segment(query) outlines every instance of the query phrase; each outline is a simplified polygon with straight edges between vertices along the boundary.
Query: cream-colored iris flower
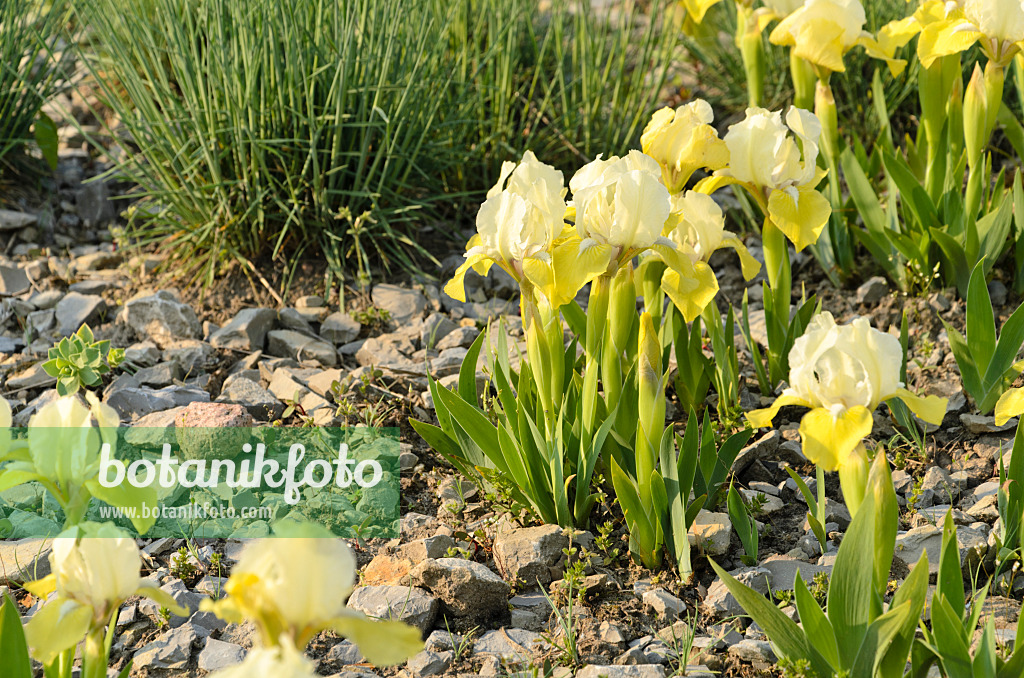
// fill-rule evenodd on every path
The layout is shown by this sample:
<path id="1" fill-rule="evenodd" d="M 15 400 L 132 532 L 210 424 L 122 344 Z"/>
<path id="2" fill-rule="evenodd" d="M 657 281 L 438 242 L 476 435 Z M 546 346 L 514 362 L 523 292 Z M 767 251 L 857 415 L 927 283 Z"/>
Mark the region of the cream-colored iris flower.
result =
<path id="1" fill-rule="evenodd" d="M 673 195 L 682 190 L 694 172 L 700 169 L 712 171 L 724 168 L 728 163 L 729 151 L 712 125 L 714 114 L 709 102 L 698 99 L 674 110 L 666 107 L 656 111 L 642 133 L 641 140 L 642 151 L 660 164 L 664 184 Z"/>
<path id="2" fill-rule="evenodd" d="M 804 5 L 785 17 L 770 34 L 769 40 L 774 44 L 792 47 L 796 56 L 830 72 L 846 72 L 843 58 L 846 53 L 857 46 L 863 47 L 871 57 L 885 60 L 894 76 L 899 75 L 906 66 L 905 60 L 893 58 L 896 46 L 889 41 L 880 41 L 864 30 L 866 15 L 860 0 L 807 0 Z"/>
<path id="3" fill-rule="evenodd" d="M 598 159 L 581 168 L 570 182 L 575 208 L 575 223 L 578 234 L 577 259 L 589 272 L 602 269 L 611 273 L 640 254 L 657 257 L 667 265 L 665 292 L 678 307 L 688 322 L 693 320 L 713 298 L 718 288 L 714 275 L 705 262 L 691 256 L 690 252 L 662 234 L 672 212 L 672 198 L 661 180 L 661 168 L 654 159 L 635 149 L 623 158 Z"/>
<path id="4" fill-rule="evenodd" d="M 725 229 L 725 215 L 721 207 L 711 196 L 695 191 L 686 191 L 672 196 L 672 212 L 665 226 L 665 236 L 676 244 L 678 249 L 689 252 L 694 263 L 701 261 L 707 262 L 715 251 L 724 248 L 732 248 L 738 253 L 744 277 L 749 280 L 756 276 L 760 269 L 760 263 L 755 260 L 737 235 Z"/>
<path id="5" fill-rule="evenodd" d="M 55 537 L 50 558 L 52 573 L 43 579 L 25 585 L 37 597 L 45 599 L 55 590 L 57 596 L 46 603 L 25 626 L 26 638 L 35 658 L 48 665 L 63 651 L 76 646 L 88 633 L 102 633 L 122 603 L 132 595 L 148 597 L 178 614 L 187 614 L 170 595 L 140 577 L 141 557 L 134 539 L 124 535 L 111 525 L 103 525 L 85 532 L 85 536 Z"/>
<path id="6" fill-rule="evenodd" d="M 933 2 L 926 3 L 928 20 L 917 24 L 921 33 L 918 45 L 918 55 L 923 66 L 927 68 L 937 58 L 965 51 L 978 42 L 988 58 L 1000 66 L 1007 66 L 1012 58 L 1024 48 L 1024 7 L 1020 0 L 960 0 L 945 3 Z"/>
<path id="7" fill-rule="evenodd" d="M 304 657 L 302 652 L 285 643 L 274 647 L 259 647 L 252 649 L 241 663 L 210 673 L 208 678 L 314 678 L 318 675 L 312 662 Z"/>
<path id="8" fill-rule="evenodd" d="M 348 546 L 341 539 L 305 537 L 255 540 L 246 545 L 225 587 L 226 597 L 216 602 L 203 601 L 200 609 L 211 611 L 229 623 L 255 622 L 265 646 L 276 645 L 286 638 L 294 647 L 303 648 L 319 632 L 329 628 L 353 641 L 369 661 L 380 666 L 400 663 L 423 648 L 419 631 L 403 623 L 387 621 L 375 622 L 344 605 L 355 585 L 356 561 Z"/>
<path id="9" fill-rule="evenodd" d="M 668 264 L 662 275 L 661 287 L 688 321 L 699 315 L 716 294 L 719 288 L 716 277 L 707 262 L 715 251 L 727 247 L 735 249 L 739 256 L 744 277 L 749 281 L 759 272 L 760 266 L 735 234 L 725 230 L 724 212 L 711 196 L 693 191 L 672 195 L 672 211 L 663 231 L 665 238 L 673 243 L 673 247 L 654 246 L 649 257 Z M 688 258 L 693 271 L 684 276 L 679 270 L 686 268 L 682 258 Z"/>
<path id="10" fill-rule="evenodd" d="M 518 164 L 510 162 L 503 163 L 498 182 L 489 190 L 476 218 L 477 233 L 468 241 L 464 262 L 444 288 L 448 295 L 460 301 L 465 301 L 464 277 L 470 269 L 485 277 L 493 264 L 497 264 L 519 282 L 523 280 L 523 262 L 534 257 L 546 257 L 564 229 L 565 200 L 566 190 L 562 173 L 549 165 L 539 161 L 531 151 L 526 151 Z"/>
<path id="11" fill-rule="evenodd" d="M 780 111 L 772 112 L 762 108 L 747 108 L 745 120 L 731 126 L 724 139 L 730 153 L 729 165 L 698 184 L 696 189 L 705 193 L 712 193 L 723 185 L 741 184 L 755 197 L 773 223 L 788 237 L 798 251 L 816 242 L 831 213 L 831 204 L 815 189 L 826 173 L 817 167 L 818 144 L 822 129 L 817 117 L 808 111 L 791 107 L 787 113 L 785 125 Z"/>
<path id="12" fill-rule="evenodd" d="M 565 222 L 567 207 L 565 200 L 566 190 L 561 172 L 540 161 L 528 150 L 518 165 L 504 162 L 499 180 L 490 190 L 476 217 L 477 234 L 468 241 L 465 260 L 443 290 L 455 300 L 465 301 L 464 277 L 470 269 L 485 277 L 492 265 L 497 264 L 514 278 L 524 291 L 524 300 L 535 299 L 533 291 L 538 290 L 551 308 L 555 309 L 569 302 L 585 284 L 605 271 L 608 263 L 604 251 L 580 250 L 580 239 Z"/>
<path id="13" fill-rule="evenodd" d="M 752 411 L 746 415 L 754 428 L 769 426 L 781 407 L 798 404 L 811 410 L 801 419 L 800 430 L 805 456 L 825 471 L 835 471 L 847 463 L 860 443 L 872 431 L 872 412 L 884 401 L 894 398 L 902 400 L 916 416 L 929 423 L 940 424 L 946 411 L 946 400 L 935 396 L 919 397 L 908 390 L 898 381 L 903 358 L 899 339 L 871 327 L 866 319 L 859 318 L 846 325 L 837 325 L 829 312 L 822 312 L 812 319 L 804 335 L 796 340 L 790 353 L 790 385 L 769 408 Z"/>
<path id="14" fill-rule="evenodd" d="M 91 498 L 95 497 L 111 506 L 138 509 L 130 520 L 140 533 L 145 533 L 155 522 L 155 514 L 142 512 L 143 507 L 155 508 L 158 496 L 154 487 L 137 487 L 127 482 L 107 488 L 99 482 L 100 455 L 103 443 L 110 444 L 112 453 L 116 451 L 117 431 L 120 421 L 116 412 L 88 390 L 85 394 L 89 407 L 85 406 L 77 395 L 61 397 L 48 403 L 29 419 L 28 440 L 9 443 L 10 449 L 0 457 L 0 461 L 8 462 L 0 471 L 0 491 L 29 482 L 38 482 L 52 494 L 65 512 L 66 527 L 71 527 L 83 519 Z M 5 422 L 5 408 L 0 404 L 0 427 Z"/>
<path id="15" fill-rule="evenodd" d="M 98 472 L 100 442 L 113 442 L 120 422 L 117 413 L 107 405 L 101 403 L 93 393 L 85 391 L 90 407 L 86 408 L 77 396 L 65 396 L 49 402 L 29 419 L 30 434 L 28 444 L 29 453 L 35 472 L 54 480 L 62 487 L 79 486 Z M 93 427 L 94 417 L 100 428 Z"/>

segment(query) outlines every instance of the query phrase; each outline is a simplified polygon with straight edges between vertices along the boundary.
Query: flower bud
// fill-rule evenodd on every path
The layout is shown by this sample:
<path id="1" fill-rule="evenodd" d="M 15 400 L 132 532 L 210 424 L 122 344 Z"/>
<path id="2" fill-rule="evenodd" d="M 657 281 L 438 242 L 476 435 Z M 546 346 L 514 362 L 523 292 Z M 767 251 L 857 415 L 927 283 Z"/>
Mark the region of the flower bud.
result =
<path id="1" fill-rule="evenodd" d="M 636 452 L 637 479 L 642 485 L 647 481 L 655 467 L 662 433 L 664 429 L 666 409 L 663 376 L 662 349 L 657 330 L 649 313 L 644 312 L 640 317 L 637 364 L 638 386 L 638 426 Z"/>
<path id="2" fill-rule="evenodd" d="M 971 168 L 977 167 L 989 139 L 986 134 L 988 117 L 988 102 L 984 75 L 980 66 L 976 64 L 970 81 L 963 98 L 963 128 L 968 162 Z"/>

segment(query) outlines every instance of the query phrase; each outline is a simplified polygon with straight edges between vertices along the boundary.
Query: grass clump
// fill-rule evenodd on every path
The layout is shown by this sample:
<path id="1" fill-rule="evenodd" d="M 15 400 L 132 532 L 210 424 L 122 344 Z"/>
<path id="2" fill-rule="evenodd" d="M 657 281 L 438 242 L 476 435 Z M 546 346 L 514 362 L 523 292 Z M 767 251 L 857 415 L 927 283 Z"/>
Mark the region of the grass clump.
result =
<path id="1" fill-rule="evenodd" d="M 207 284 L 232 260 L 253 272 L 256 262 L 271 259 L 284 266 L 301 256 L 324 253 L 333 272 L 364 281 L 372 268 L 409 267 L 425 252 L 421 222 L 441 216 L 448 224 L 468 215 L 497 176 L 502 160 L 517 159 L 527 147 L 567 171 L 601 153 L 622 153 L 634 144 L 656 101 L 677 35 L 646 19 L 658 13 L 632 10 L 610 18 L 566 0 L 541 5 L 535 0 L 477 0 L 406 2 L 395 0 L 207 0 L 199 4 L 188 0 L 82 0 L 77 11 L 94 39 L 86 59 L 120 125 L 116 132 L 126 150 L 116 171 L 140 186 L 128 233 L 138 244 L 159 244 L 172 254 L 176 273 Z"/>
<path id="2" fill-rule="evenodd" d="M 22 172 L 32 169 L 33 163 L 26 151 L 30 142 L 37 140 L 45 158 L 53 167 L 56 163 L 57 145 L 57 127 L 40 109 L 63 85 L 64 56 L 55 55 L 56 38 L 66 15 L 63 3 L 44 4 L 34 0 L 3 0 L 0 4 L 0 171 Z"/>

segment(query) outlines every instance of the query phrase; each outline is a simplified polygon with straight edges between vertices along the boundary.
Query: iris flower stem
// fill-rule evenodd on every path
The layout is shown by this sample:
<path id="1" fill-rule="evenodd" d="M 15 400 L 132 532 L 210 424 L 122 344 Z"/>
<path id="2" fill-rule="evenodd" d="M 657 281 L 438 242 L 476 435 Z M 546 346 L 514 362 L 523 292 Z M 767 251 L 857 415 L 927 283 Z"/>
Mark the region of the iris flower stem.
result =
<path id="1" fill-rule="evenodd" d="M 816 488 L 818 501 L 817 504 L 817 518 L 822 527 L 826 524 L 825 515 L 825 471 L 820 465 L 816 467 Z M 824 543 L 822 547 L 824 550 Z"/>
<path id="2" fill-rule="evenodd" d="M 740 51 L 746 76 L 749 106 L 758 107 L 762 106 L 764 88 L 763 79 L 765 64 L 765 55 L 760 33 L 755 30 L 750 30 L 751 17 L 753 13 L 752 8 L 737 1 L 736 6 L 737 15 L 736 20 L 737 27 L 735 37 L 736 44 Z"/>
<path id="3" fill-rule="evenodd" d="M 795 54 L 795 49 L 790 49 L 790 68 L 794 89 L 794 98 L 793 105 L 798 108 L 813 111 L 816 81 L 816 76 L 810 63 Z"/>

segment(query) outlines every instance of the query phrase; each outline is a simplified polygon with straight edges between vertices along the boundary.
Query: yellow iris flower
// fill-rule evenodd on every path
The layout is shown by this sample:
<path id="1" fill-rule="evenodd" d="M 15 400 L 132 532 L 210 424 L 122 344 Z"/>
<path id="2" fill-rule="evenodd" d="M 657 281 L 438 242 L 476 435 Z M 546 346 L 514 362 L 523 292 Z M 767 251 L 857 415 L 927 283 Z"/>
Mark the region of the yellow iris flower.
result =
<path id="1" fill-rule="evenodd" d="M 898 380 L 902 362 L 902 351 L 898 338 L 874 329 L 862 317 L 846 325 L 837 325 L 829 312 L 823 312 L 813 318 L 804 335 L 796 340 L 790 354 L 790 385 L 769 408 L 752 411 L 746 415 L 754 428 L 768 427 L 781 408 L 788 405 L 799 405 L 811 409 L 801 420 L 800 427 L 804 456 L 826 471 L 840 470 L 850 461 L 861 442 L 872 430 L 872 413 L 880 403 L 895 398 L 902 400 L 916 416 L 929 423 L 940 424 L 946 411 L 946 400 L 935 396 L 920 397 L 910 392 Z"/>
<path id="2" fill-rule="evenodd" d="M 649 255 L 645 256 L 643 265 L 659 260 L 667 264 L 661 279 L 661 287 L 689 322 L 703 311 L 717 293 L 719 287 L 714 274 L 707 262 L 714 252 L 723 248 L 733 248 L 739 256 L 743 275 L 748 281 L 758 274 L 761 266 L 752 256 L 736 234 L 726 231 L 724 212 L 711 196 L 694 191 L 672 195 L 672 210 L 663 230 L 664 237 L 673 243 L 672 247 L 655 245 Z M 684 259 L 688 259 L 692 268 L 690 276 L 685 278 L 679 271 L 685 267 Z"/>
<path id="3" fill-rule="evenodd" d="M 656 160 L 661 168 L 663 181 L 669 192 L 675 194 L 682 190 L 694 172 L 700 169 L 719 170 L 727 165 L 729 157 L 728 149 L 712 125 L 714 115 L 711 106 L 704 100 L 698 99 L 674 110 L 666 107 L 654 113 L 641 137 L 641 145 L 644 153 Z"/>
<path id="4" fill-rule="evenodd" d="M 1024 388 L 1013 388 L 1006 391 L 999 399 L 995 407 L 994 413 L 995 421 L 997 426 L 1002 426 L 1011 418 L 1024 414 Z"/>
<path id="5" fill-rule="evenodd" d="M 828 72 L 845 72 L 844 55 L 855 47 L 860 46 L 872 57 L 886 61 L 893 76 L 900 75 L 907 64 L 904 60 L 894 58 L 895 49 L 901 46 L 887 34 L 882 41 L 864 30 L 866 15 L 860 0 L 807 0 L 804 5 L 784 18 L 770 34 L 769 39 L 773 44 L 793 47 L 795 55 Z"/>
<path id="6" fill-rule="evenodd" d="M 965 51 L 978 42 L 990 61 L 1004 68 L 1024 46 L 1024 8 L 1018 0 L 962 0 L 958 2 L 927 2 L 920 8 L 921 15 L 917 22 L 906 29 L 912 31 L 915 27 L 922 33 L 918 43 L 918 55 L 923 67 L 928 68 L 935 59 Z"/>
<path id="7" fill-rule="evenodd" d="M 225 587 L 226 597 L 216 602 L 203 601 L 200 609 L 211 611 L 229 623 L 255 622 L 265 646 L 279 645 L 284 639 L 300 650 L 320 631 L 330 628 L 353 641 L 371 663 L 382 666 L 400 663 L 422 649 L 419 630 L 400 622 L 370 620 L 361 613 L 346 608 L 345 603 L 355 584 L 356 561 L 348 546 L 339 539 L 325 536 L 292 538 L 282 541 L 271 539 L 255 540 L 247 544 Z"/>
<path id="8" fill-rule="evenodd" d="M 122 535 L 114 526 L 104 525 L 87 529 L 75 528 L 74 535 L 55 538 L 50 558 L 52 574 L 40 580 L 26 584 L 25 588 L 42 599 L 47 599 L 51 593 L 57 592 L 25 626 L 26 639 L 36 658 L 46 665 L 54 661 L 61 653 L 74 647 L 86 637 L 86 652 L 94 662 L 100 649 L 97 640 L 101 641 L 112 616 L 129 596 L 138 595 L 150 598 L 177 614 L 187 614 L 170 595 L 140 577 L 141 557 L 134 539 Z"/>
<path id="9" fill-rule="evenodd" d="M 816 116 L 807 111 L 790 107 L 783 125 L 781 111 L 772 112 L 761 108 L 747 108 L 745 120 L 730 127 L 724 139 L 730 153 L 729 165 L 696 185 L 696 190 L 710 194 L 724 185 L 741 184 L 758 203 L 764 213 L 794 245 L 798 252 L 816 242 L 831 214 L 831 204 L 815 189 L 826 174 L 816 166 L 821 126 Z"/>
<path id="10" fill-rule="evenodd" d="M 575 224 L 579 240 L 570 240 L 577 249 L 579 259 L 591 271 L 602 267 L 611 274 L 640 254 L 655 256 L 665 263 L 667 268 L 663 281 L 666 293 L 678 307 L 688 322 L 692 321 L 717 293 L 718 286 L 711 268 L 682 244 L 662 235 L 674 210 L 672 198 L 661 180 L 661 168 L 655 159 L 638 151 L 631 151 L 627 156 L 596 160 L 580 169 L 570 182 L 575 208 Z"/>
<path id="11" fill-rule="evenodd" d="M 803 0 L 764 0 L 764 5 L 753 12 L 758 19 L 757 23 L 759 32 L 772 20 L 783 18 L 796 10 L 803 5 Z M 689 17 L 697 24 L 701 23 L 709 9 L 722 0 L 680 0 Z M 753 4 L 750 0 L 737 0 L 737 5 L 749 6 Z"/>

